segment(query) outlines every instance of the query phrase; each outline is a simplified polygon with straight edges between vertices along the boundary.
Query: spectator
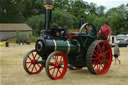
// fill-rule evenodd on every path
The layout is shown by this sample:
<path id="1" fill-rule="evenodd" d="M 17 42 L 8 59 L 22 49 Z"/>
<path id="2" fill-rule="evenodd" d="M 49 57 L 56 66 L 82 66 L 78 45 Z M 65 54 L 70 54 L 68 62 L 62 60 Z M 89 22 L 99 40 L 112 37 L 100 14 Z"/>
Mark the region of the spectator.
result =
<path id="1" fill-rule="evenodd" d="M 120 65 L 120 59 L 119 61 L 118 56 L 120 56 L 120 50 L 117 43 L 115 43 L 114 53 L 115 63 L 116 64 L 117 59 Z"/>
<path id="2" fill-rule="evenodd" d="M 108 23 L 109 22 L 105 22 L 104 24 L 100 29 L 98 34 L 98 38 L 104 40 L 110 41 L 111 29 Z"/>

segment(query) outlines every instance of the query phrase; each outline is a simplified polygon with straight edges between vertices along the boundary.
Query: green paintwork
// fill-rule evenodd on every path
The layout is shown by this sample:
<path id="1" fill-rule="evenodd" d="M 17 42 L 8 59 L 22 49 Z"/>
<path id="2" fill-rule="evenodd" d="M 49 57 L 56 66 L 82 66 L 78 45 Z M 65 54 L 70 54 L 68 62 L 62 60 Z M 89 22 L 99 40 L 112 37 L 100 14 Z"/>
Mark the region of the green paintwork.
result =
<path id="1" fill-rule="evenodd" d="M 55 40 L 56 44 L 56 51 L 61 51 L 68 55 L 68 54 L 72 55 L 71 54 L 73 55 L 77 53 L 78 53 L 79 49 L 79 45 L 76 43 L 77 44 L 72 44 L 72 42 L 70 41 L 59 40 Z"/>
<path id="2" fill-rule="evenodd" d="M 68 45 L 66 41 L 62 40 L 56 40 L 56 51 L 63 51 L 61 52 L 67 53 L 68 47 Z"/>

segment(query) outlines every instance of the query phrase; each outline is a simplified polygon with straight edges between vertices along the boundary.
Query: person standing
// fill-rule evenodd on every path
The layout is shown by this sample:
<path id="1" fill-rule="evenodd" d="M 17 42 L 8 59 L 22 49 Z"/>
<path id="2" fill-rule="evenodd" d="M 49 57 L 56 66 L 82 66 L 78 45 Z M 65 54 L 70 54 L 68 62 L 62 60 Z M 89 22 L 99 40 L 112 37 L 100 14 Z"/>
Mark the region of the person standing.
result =
<path id="1" fill-rule="evenodd" d="M 120 59 L 119 61 L 118 56 L 120 56 L 120 50 L 117 43 L 115 43 L 114 52 L 115 64 L 116 64 L 117 59 L 120 65 Z"/>
<path id="2" fill-rule="evenodd" d="M 109 22 L 105 22 L 104 24 L 100 29 L 98 34 L 99 36 L 98 35 L 99 39 L 110 41 L 111 29 L 108 23 Z"/>

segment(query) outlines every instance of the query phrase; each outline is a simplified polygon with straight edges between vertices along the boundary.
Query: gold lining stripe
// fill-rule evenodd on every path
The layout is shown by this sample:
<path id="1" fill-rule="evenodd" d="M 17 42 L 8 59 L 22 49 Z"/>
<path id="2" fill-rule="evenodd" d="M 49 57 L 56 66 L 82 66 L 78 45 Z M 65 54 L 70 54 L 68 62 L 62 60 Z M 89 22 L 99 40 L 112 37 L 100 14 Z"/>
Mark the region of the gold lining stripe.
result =
<path id="1" fill-rule="evenodd" d="M 44 7 L 48 9 L 52 9 L 53 7 L 53 5 L 45 5 Z"/>

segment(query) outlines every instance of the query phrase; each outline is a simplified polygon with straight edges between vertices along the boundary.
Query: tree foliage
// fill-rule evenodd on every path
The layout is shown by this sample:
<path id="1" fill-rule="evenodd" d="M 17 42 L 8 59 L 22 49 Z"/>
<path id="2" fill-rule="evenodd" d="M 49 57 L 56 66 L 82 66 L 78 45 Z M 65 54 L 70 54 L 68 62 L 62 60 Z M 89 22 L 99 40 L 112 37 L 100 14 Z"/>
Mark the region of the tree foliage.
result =
<path id="1" fill-rule="evenodd" d="M 97 31 L 104 23 L 104 21 L 108 21 L 111 27 L 113 32 L 117 33 L 124 32 L 128 32 L 128 2 L 127 4 L 123 4 L 115 8 L 112 8 L 105 12 L 105 7 L 103 6 L 97 6 L 97 4 L 93 3 L 89 3 L 82 0 L 54 0 L 54 7 L 52 15 L 52 21 L 51 25 L 53 24 L 57 24 L 59 27 L 67 29 L 75 28 L 79 28 L 79 26 L 81 19 L 86 23 L 86 22 L 94 24 L 95 27 L 96 25 Z M 0 23 L 23 23 L 25 22 L 29 24 L 33 29 L 33 33 L 35 34 L 39 34 L 40 32 L 40 30 L 44 29 L 45 11 L 43 0 L 0 0 Z"/>
<path id="2" fill-rule="evenodd" d="M 43 13 L 42 15 L 32 16 L 32 17 L 28 19 L 26 23 L 33 28 L 33 34 L 35 35 L 39 35 L 41 30 L 45 28 L 44 27 L 45 21 L 44 22 L 45 18 L 45 15 Z"/>
<path id="3" fill-rule="evenodd" d="M 54 10 L 53 13 L 52 19 L 52 23 L 57 25 L 61 27 L 62 28 L 68 29 L 69 28 L 74 28 L 76 23 L 78 23 L 76 17 L 71 14 L 67 12 L 63 11 L 59 10 L 61 11 L 57 10 Z"/>
<path id="4" fill-rule="evenodd" d="M 110 9 L 108 12 L 107 10 L 106 17 L 109 19 L 111 27 L 113 31 L 113 32 L 117 33 L 124 32 L 128 32 L 128 6 L 123 4 L 119 6 L 120 7 Z"/>

